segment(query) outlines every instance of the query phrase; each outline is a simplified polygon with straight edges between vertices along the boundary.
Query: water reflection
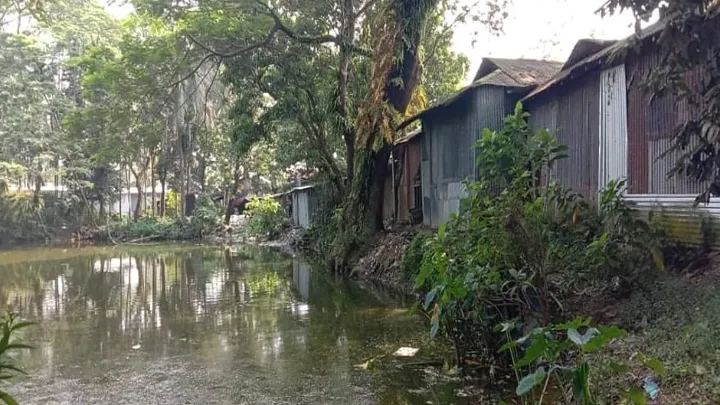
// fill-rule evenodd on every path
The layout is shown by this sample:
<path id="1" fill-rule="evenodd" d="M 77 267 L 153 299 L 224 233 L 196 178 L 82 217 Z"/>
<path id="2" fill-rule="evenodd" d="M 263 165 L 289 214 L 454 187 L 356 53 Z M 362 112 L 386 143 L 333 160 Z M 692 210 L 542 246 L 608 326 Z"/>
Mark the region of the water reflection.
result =
<path id="1" fill-rule="evenodd" d="M 410 316 L 395 299 L 346 281 L 329 279 L 306 265 L 269 251 L 245 248 L 236 251 L 212 248 L 167 248 L 157 249 L 84 249 L 75 253 L 59 250 L 55 259 L 52 253 L 29 251 L 0 256 L 0 309 L 10 308 L 42 323 L 27 336 L 38 349 L 23 354 L 21 360 L 32 376 L 16 388 L 22 403 L 220 403 L 224 404 L 245 403 L 385 403 L 390 404 L 423 403 L 439 395 L 425 390 L 429 384 L 422 369 L 389 367 L 373 372 L 358 370 L 353 366 L 379 354 L 392 352 L 398 345 L 426 345 L 425 325 Z M 437 388 L 445 390 L 456 404 L 452 385 Z"/>

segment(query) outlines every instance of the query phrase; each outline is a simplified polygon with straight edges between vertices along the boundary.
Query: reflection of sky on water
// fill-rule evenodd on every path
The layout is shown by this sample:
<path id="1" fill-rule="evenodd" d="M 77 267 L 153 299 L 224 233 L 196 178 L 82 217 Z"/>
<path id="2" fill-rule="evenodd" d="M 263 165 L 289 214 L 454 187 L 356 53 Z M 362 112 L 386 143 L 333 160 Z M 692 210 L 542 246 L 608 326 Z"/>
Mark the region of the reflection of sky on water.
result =
<path id="1" fill-rule="evenodd" d="M 374 308 L 382 312 L 386 305 L 357 287 L 313 276 L 310 267 L 303 263 L 275 256 L 263 257 L 254 251 L 237 254 L 217 249 L 189 249 L 162 253 L 110 252 L 23 264 L 0 265 L 0 309 L 11 308 L 42 323 L 26 337 L 38 348 L 21 356 L 23 364 L 33 376 L 23 386 L 23 404 L 44 403 L 43 397 L 57 395 L 52 389 L 62 390 L 72 398 L 57 403 L 90 403 L 85 396 L 96 398 L 110 396 L 97 403 L 115 402 L 114 388 L 127 397 L 127 385 L 137 385 L 144 395 L 165 395 L 161 383 L 175 384 L 193 378 L 200 379 L 193 388 L 213 386 L 212 377 L 256 381 L 256 386 L 244 389 L 279 402 L 281 397 L 302 394 L 307 400 L 301 403 L 349 403 L 360 388 L 372 397 L 375 391 L 401 384 L 397 378 L 390 379 L 387 387 L 375 381 L 375 376 L 358 373 L 354 366 L 378 354 L 378 347 L 394 345 L 411 336 L 426 336 L 424 325 L 408 317 L 374 317 Z M 183 395 L 185 387 L 172 386 L 168 391 L 173 398 Z M 62 387 L 62 380 L 82 397 L 75 398 Z M 244 403 L 237 395 L 216 403 Z M 160 377 L 147 377 L 152 365 L 167 364 L 152 373 Z M 420 380 L 414 377 L 407 379 L 414 385 Z"/>

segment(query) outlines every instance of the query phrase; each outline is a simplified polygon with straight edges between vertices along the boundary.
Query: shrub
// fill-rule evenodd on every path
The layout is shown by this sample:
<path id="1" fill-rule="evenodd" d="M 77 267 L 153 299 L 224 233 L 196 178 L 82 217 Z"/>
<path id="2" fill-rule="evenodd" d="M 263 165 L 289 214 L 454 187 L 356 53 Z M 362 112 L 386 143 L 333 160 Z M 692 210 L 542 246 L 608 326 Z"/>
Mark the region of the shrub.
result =
<path id="1" fill-rule="evenodd" d="M 281 205 L 272 197 L 254 197 L 247 203 L 245 212 L 248 218 L 246 226 L 246 231 L 249 236 L 261 238 L 272 238 L 277 235 L 288 222 L 287 216 Z"/>
<path id="2" fill-rule="evenodd" d="M 653 256 L 660 265 L 662 260 L 655 249 L 656 243 L 647 225 L 640 224 L 620 196 L 620 183 L 615 183 L 601 194 L 601 214 L 579 196 L 556 182 L 546 182 L 556 161 L 564 157 L 566 149 L 547 131 L 531 132 L 526 123 L 527 115 L 518 104 L 514 114 L 507 117 L 502 131 L 485 130 L 478 144 L 479 181 L 466 184 L 470 195 L 463 203 L 463 210 L 452 218 L 427 242 L 416 284 L 425 293 L 424 308 L 431 314 L 432 336 L 442 330 L 452 341 L 456 350 L 456 361 L 461 362 L 466 355 L 495 355 L 503 339 L 492 332 L 493 325 L 508 319 L 519 318 L 527 328 L 549 324 L 561 310 L 560 298 L 580 283 L 601 282 L 611 286 L 610 280 L 622 277 L 623 286 L 629 286 L 641 272 L 653 265 Z"/>
<path id="3" fill-rule="evenodd" d="M 216 204 L 208 194 L 200 194 L 197 199 L 195 211 L 192 218 L 196 226 L 200 227 L 203 233 L 207 233 L 213 230 L 218 225 L 223 214 L 224 214 L 223 209 L 220 205 Z"/>
<path id="4" fill-rule="evenodd" d="M 116 222 L 110 224 L 111 235 L 114 240 L 123 241 L 162 240 L 173 240 L 177 241 L 198 239 L 202 237 L 203 228 L 201 223 L 191 218 L 162 218 L 145 217 L 135 220 L 123 220 Z"/>
<path id="5" fill-rule="evenodd" d="M 500 349 L 510 353 L 518 382 L 516 392 L 523 405 L 545 404 L 543 400 L 549 392 L 550 382 L 566 404 L 596 405 L 613 402 L 613 397 L 622 397 L 625 404 L 646 404 L 649 398 L 645 391 L 638 386 L 624 387 L 614 392 L 607 392 L 602 396 L 598 394 L 598 376 L 626 375 L 631 376 L 629 364 L 606 360 L 601 353 L 612 341 L 625 335 L 625 331 L 616 327 L 590 326 L 590 319 L 576 318 L 575 320 L 535 329 L 527 335 L 515 340 L 511 338 L 511 331 L 515 326 L 514 322 L 506 322 L 498 326 L 496 330 L 505 334 L 509 341 Z M 648 371 L 660 376 L 665 376 L 665 370 L 661 362 L 656 358 L 650 358 L 639 352 L 635 357 Z M 521 357 L 522 346 L 526 347 Z"/>
<path id="6" fill-rule="evenodd" d="M 432 234 L 425 232 L 419 232 L 414 237 L 403 253 L 401 264 L 401 268 L 405 277 L 410 280 L 413 280 L 419 272 L 422 265 L 423 256 L 429 240 L 432 236 Z"/>

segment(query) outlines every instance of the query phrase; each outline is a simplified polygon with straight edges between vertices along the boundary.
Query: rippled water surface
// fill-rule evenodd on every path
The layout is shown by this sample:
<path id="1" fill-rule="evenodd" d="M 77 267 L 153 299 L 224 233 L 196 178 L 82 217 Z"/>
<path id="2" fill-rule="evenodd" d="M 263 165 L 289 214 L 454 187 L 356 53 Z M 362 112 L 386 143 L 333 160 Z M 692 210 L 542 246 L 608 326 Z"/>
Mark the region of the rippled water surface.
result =
<path id="1" fill-rule="evenodd" d="M 447 353 L 429 341 L 425 323 L 408 312 L 409 301 L 344 280 L 336 280 L 320 271 L 313 271 L 302 262 L 273 252 L 251 248 L 226 249 L 183 246 L 158 246 L 131 248 L 36 249 L 0 251 L 0 310 L 11 309 L 40 323 L 23 336 L 36 347 L 18 357 L 30 375 L 5 388 L 24 405 L 41 404 L 427 404 L 478 403 L 480 389 L 471 390 L 426 364 L 443 358 Z M 422 349 L 414 359 L 397 359 L 390 354 L 403 345 Z"/>

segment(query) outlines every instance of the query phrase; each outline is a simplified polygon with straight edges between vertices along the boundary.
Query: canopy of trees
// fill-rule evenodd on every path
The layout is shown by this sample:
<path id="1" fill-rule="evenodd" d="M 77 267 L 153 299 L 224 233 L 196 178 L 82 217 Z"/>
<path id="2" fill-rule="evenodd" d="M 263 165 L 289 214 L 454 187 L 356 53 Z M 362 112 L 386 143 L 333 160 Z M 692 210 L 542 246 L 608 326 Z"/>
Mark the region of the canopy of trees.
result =
<path id="1" fill-rule="evenodd" d="M 368 211 L 349 200 L 373 190 L 371 160 L 387 158 L 388 147 L 397 135 L 393 129 L 400 118 L 456 91 L 467 74 L 469 59 L 450 50 L 454 25 L 471 20 L 497 30 L 503 17 L 500 5 L 463 7 L 455 0 L 258 0 L 185 2 L 136 0 L 131 3 L 134 12 L 120 20 L 93 0 L 37 0 L 30 2 L 0 2 L 0 138 L 0 192 L 12 189 L 32 190 L 36 203 L 43 184 L 62 185 L 67 196 L 99 209 L 101 218 L 123 188 L 160 184 L 157 201 L 165 201 L 164 194 L 171 189 L 183 194 L 203 192 L 233 196 L 244 183 L 265 191 L 280 191 L 295 174 L 305 171 L 332 185 L 334 203 L 344 204 L 354 219 L 365 222 Z M 135 216 L 142 216 L 142 201 L 137 201 Z"/>

